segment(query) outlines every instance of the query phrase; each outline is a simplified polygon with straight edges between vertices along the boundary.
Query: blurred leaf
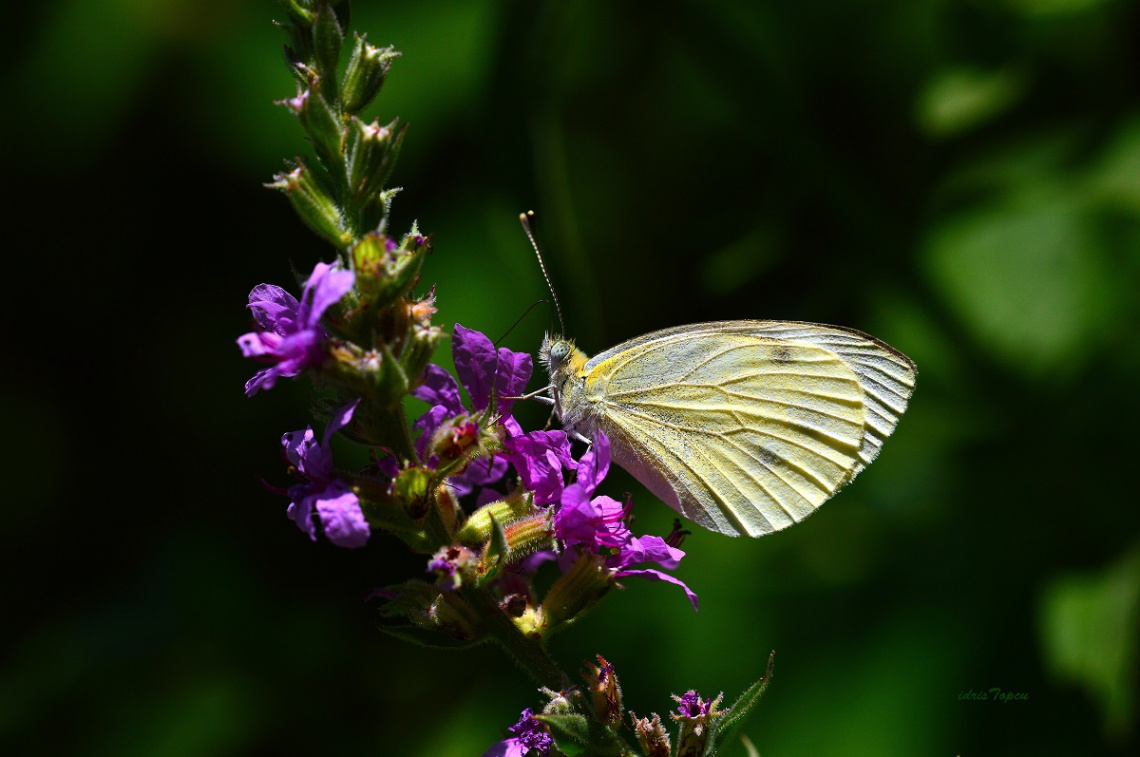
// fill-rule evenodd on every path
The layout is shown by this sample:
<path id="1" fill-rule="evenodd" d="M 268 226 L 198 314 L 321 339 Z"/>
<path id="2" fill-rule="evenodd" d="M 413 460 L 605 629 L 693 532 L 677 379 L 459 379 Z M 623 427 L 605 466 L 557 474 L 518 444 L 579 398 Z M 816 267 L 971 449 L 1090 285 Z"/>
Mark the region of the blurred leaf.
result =
<path id="1" fill-rule="evenodd" d="M 1055 579 L 1046 587 L 1041 602 L 1040 630 L 1046 661 L 1057 678 L 1080 685 L 1099 701 L 1104 710 L 1104 727 L 1109 737 L 1121 737 L 1130 730 L 1136 714 L 1135 688 L 1138 671 L 1137 644 L 1140 639 L 1140 545 L 1099 575 L 1085 576 L 1066 575 Z"/>
<path id="2" fill-rule="evenodd" d="M 935 198 L 944 201 L 981 192 L 1014 189 L 1049 180 L 1070 161 L 1082 136 L 1080 131 L 1074 124 L 1029 131 L 1021 130 L 980 157 L 955 168 L 944 177 L 935 191 Z"/>
<path id="3" fill-rule="evenodd" d="M 929 135 L 942 138 L 954 136 L 985 123 L 1014 105 L 1025 91 L 1027 75 L 1022 71 L 1015 69 L 988 71 L 957 66 L 937 73 L 928 81 L 920 94 L 917 106 L 917 119 L 920 127 Z"/>
<path id="4" fill-rule="evenodd" d="M 1135 118 L 1119 129 L 1099 161 L 1089 172 L 1086 189 L 1093 198 L 1118 205 L 1134 213 L 1140 213 L 1140 118 Z"/>
<path id="5" fill-rule="evenodd" d="M 1079 203 L 1060 190 L 1047 187 L 1020 192 L 1004 202 L 961 215 L 931 230 L 926 243 L 925 264 L 932 281 L 982 346 L 1023 375 L 1035 378 L 1045 373 L 1069 376 L 1097 340 L 1099 333 L 1115 309 L 1118 297 L 1103 251 Z"/>

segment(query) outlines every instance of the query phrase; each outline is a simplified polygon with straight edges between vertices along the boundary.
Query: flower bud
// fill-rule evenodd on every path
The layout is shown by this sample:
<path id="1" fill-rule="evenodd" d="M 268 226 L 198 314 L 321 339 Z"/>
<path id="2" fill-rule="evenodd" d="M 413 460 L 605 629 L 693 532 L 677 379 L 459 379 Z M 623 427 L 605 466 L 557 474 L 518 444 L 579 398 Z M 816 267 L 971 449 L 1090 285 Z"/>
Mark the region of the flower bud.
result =
<path id="1" fill-rule="evenodd" d="M 419 642 L 438 645 L 455 646 L 455 641 L 469 642 L 480 638 L 484 633 L 480 619 L 474 612 L 458 595 L 422 581 L 414 580 L 380 590 L 377 594 L 387 599 L 387 603 L 380 608 L 381 628 L 393 634 Z M 411 624 L 411 630 L 405 624 L 402 628 L 395 622 L 402 618 Z"/>
<path id="2" fill-rule="evenodd" d="M 658 714 L 653 713 L 651 718 L 645 718 L 639 719 L 630 712 L 637 740 L 641 747 L 645 757 L 671 757 L 671 743 Z"/>
<path id="3" fill-rule="evenodd" d="M 583 553 L 570 569 L 555 581 L 545 595 L 541 607 L 540 630 L 545 636 L 563 623 L 571 622 L 593 607 L 614 585 L 613 580 L 601 557 L 595 554 Z"/>
<path id="4" fill-rule="evenodd" d="M 332 7 L 325 3 L 320 3 L 313 21 L 313 36 L 314 56 L 318 72 L 326 79 L 326 94 L 335 98 L 335 92 L 329 90 L 335 87 L 335 77 L 344 35 L 336 14 Z"/>
<path id="5" fill-rule="evenodd" d="M 393 60 L 401 54 L 392 47 L 378 48 L 368 43 L 365 36 L 357 34 L 341 85 L 341 102 L 346 113 L 357 113 L 364 109 L 378 93 L 384 81 Z"/>
<path id="6" fill-rule="evenodd" d="M 726 713 L 716 710 L 723 698 L 723 694 L 718 695 L 714 700 L 708 701 L 701 698 L 694 690 L 690 690 L 680 697 L 673 695 L 673 699 L 678 703 L 677 711 L 669 715 L 674 721 L 680 723 L 677 757 L 701 757 L 705 754 L 708 743 L 713 735 L 712 722 Z"/>
<path id="7" fill-rule="evenodd" d="M 410 389 L 410 382 L 400 363 L 392 353 L 386 343 L 381 343 L 378 349 L 371 351 L 375 358 L 369 362 L 368 371 L 372 394 L 377 405 L 386 409 L 396 408 Z"/>
<path id="8" fill-rule="evenodd" d="M 430 244 L 426 238 L 416 235 L 424 244 L 416 244 L 412 235 L 406 236 L 401 245 L 381 232 L 371 232 L 352 248 L 353 270 L 355 274 L 355 284 L 361 295 L 362 304 L 382 309 L 388 307 L 407 294 L 418 280 L 424 258 L 430 249 Z"/>
<path id="9" fill-rule="evenodd" d="M 343 220 L 336 204 L 316 178 L 311 170 L 298 159 L 296 167 L 287 173 L 275 174 L 273 182 L 265 185 L 269 188 L 281 190 L 286 194 L 298 215 L 308 226 L 320 236 L 338 247 L 343 247 L 352 241 L 352 237 L 344 228 Z"/>
<path id="10" fill-rule="evenodd" d="M 295 98 L 281 102 L 296 114 L 306 132 L 309 136 L 318 155 L 329 165 L 336 165 L 342 161 L 341 153 L 346 135 L 346 131 L 321 90 L 322 80 L 315 76 L 310 79 L 310 86 Z"/>
<path id="11" fill-rule="evenodd" d="M 413 322 L 409 329 L 409 337 L 405 343 L 399 358 L 406 376 L 421 376 L 432 356 L 438 343 L 442 340 L 444 333 L 441 328 Z M 415 309 L 413 305 L 413 315 Z"/>
<path id="12" fill-rule="evenodd" d="M 540 688 L 540 691 L 549 698 L 549 702 L 543 709 L 543 715 L 563 715 L 573 713 L 575 709 L 572 699 L 577 699 L 581 696 L 578 688 L 572 686 L 567 689 L 557 691 L 544 687 Z"/>
<path id="13" fill-rule="evenodd" d="M 486 543 L 478 569 L 481 586 L 497 578 L 505 567 L 543 549 L 553 549 L 555 545 L 549 515 L 545 512 L 539 512 L 503 525 L 492 519 L 491 537 Z"/>
<path id="14" fill-rule="evenodd" d="M 479 571 L 479 559 L 471 549 L 458 545 L 448 545 L 437 551 L 428 564 L 428 571 L 436 574 L 438 578 L 437 584 L 448 591 L 456 591 L 461 585 L 473 583 Z"/>
<path id="15" fill-rule="evenodd" d="M 350 189 L 359 201 L 382 190 L 384 182 L 394 166 L 407 125 L 397 130 L 397 119 L 382 127 L 377 120 L 366 124 L 354 115 L 350 123 L 349 143 L 352 148 L 348 156 L 348 175 Z"/>
<path id="16" fill-rule="evenodd" d="M 492 536 L 492 521 L 499 523 L 510 523 L 532 512 L 531 499 L 521 490 L 516 490 L 503 499 L 485 505 L 476 510 L 457 533 L 456 538 L 459 542 L 473 546 L 485 544 Z"/>
<path id="17" fill-rule="evenodd" d="M 292 22 L 302 28 L 307 28 L 312 25 L 314 18 L 313 4 L 312 0 L 281 0 L 282 5 L 284 6 L 287 14 Z"/>
<path id="18" fill-rule="evenodd" d="M 434 475 L 433 471 L 427 468 L 419 466 L 410 466 L 401 470 L 393 482 L 393 493 L 403 504 L 408 516 L 418 521 L 426 515 L 428 505 L 427 500 L 428 488 Z"/>
<path id="19" fill-rule="evenodd" d="M 621 724 L 623 715 L 621 690 L 613 666 L 600 655 L 596 656 L 600 664 L 596 666 L 590 663 L 586 664 L 586 670 L 582 674 L 587 684 L 594 708 L 595 717 L 602 725 L 610 729 L 615 729 Z"/>

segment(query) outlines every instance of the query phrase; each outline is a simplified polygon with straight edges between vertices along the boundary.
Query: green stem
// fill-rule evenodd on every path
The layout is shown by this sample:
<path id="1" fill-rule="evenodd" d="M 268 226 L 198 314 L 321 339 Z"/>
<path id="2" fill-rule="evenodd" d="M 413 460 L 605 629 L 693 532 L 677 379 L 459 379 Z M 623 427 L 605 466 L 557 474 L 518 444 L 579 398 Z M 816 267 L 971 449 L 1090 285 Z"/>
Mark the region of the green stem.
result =
<path id="1" fill-rule="evenodd" d="M 497 640 L 525 671 L 539 684 L 556 691 L 564 689 L 568 678 L 549 655 L 540 640 L 523 634 L 514 623 L 500 608 L 492 596 L 485 590 L 470 586 L 463 586 L 460 591 L 463 598 L 474 610 Z"/>

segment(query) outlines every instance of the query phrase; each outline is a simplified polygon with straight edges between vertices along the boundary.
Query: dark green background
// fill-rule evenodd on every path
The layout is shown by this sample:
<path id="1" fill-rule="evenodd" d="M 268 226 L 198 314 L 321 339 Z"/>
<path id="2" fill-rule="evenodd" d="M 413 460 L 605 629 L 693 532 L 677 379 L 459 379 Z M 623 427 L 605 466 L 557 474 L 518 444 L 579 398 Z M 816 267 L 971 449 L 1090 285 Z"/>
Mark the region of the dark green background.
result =
<path id="1" fill-rule="evenodd" d="M 485 0 L 357 3 L 356 27 L 403 50 L 374 113 L 411 123 L 393 182 L 407 188 L 394 205 L 397 230 L 416 220 L 435 238 L 423 283 L 437 283 L 441 325 L 459 322 L 498 337 L 545 289 L 515 216 L 533 206 L 572 333 L 589 353 L 655 328 L 722 318 L 802 319 L 862 328 L 909 354 L 920 368 L 916 397 L 879 461 L 813 519 L 759 542 L 695 532 L 679 574 L 702 596 L 698 615 L 675 588 L 634 580 L 552 645 L 568 670 L 600 652 L 616 665 L 628 705 L 639 714 L 671 708 L 670 692 L 737 693 L 762 672 L 769 649 L 777 649 L 775 682 L 746 729 L 763 755 L 1135 754 L 1140 523 L 1136 505 L 1140 281 L 1140 6 L 1114 0 L 932 0 L 606 3 Z M 479 755 L 539 694 L 495 649 L 453 654 L 409 647 L 377 632 L 364 592 L 422 573 L 423 561 L 384 537 L 353 553 L 307 541 L 260 481 L 287 484 L 277 439 L 308 421 L 306 383 L 289 381 L 248 401 L 240 389 L 253 370 L 233 342 L 249 325 L 245 294 L 260 281 L 285 284 L 331 251 L 298 223 L 284 198 L 259 186 L 303 147 L 299 125 L 271 101 L 292 95 L 271 2 L 62 0 L 5 10 L 3 136 L 5 286 L 0 393 L 4 434 L 0 704 L 0 750 L 7 754 L 158 755 Z M 637 491 L 637 531 L 664 533 L 672 513 Z M 534 350 L 548 318 L 541 310 L 506 339 L 513 349 Z M 1029 698 L 1005 704 L 959 697 L 997 687 Z M 606 491 L 617 496 L 632 483 L 615 473 Z"/>

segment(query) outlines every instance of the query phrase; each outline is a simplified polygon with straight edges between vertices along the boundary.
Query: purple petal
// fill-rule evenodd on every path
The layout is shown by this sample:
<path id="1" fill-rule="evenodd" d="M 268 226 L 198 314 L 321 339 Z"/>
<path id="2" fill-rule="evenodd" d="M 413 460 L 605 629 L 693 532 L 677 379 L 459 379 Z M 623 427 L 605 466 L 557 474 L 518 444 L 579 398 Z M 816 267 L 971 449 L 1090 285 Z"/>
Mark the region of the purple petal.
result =
<path id="1" fill-rule="evenodd" d="M 310 426 L 307 429 L 284 433 L 281 440 L 287 461 L 309 480 L 320 480 L 323 484 L 327 478 L 319 475 L 327 471 L 331 472 L 332 463 L 331 456 L 316 441 L 315 434 Z"/>
<path id="2" fill-rule="evenodd" d="M 515 738 L 510 738 L 505 740 L 498 742 L 485 752 L 481 757 L 525 757 L 530 749 Z"/>
<path id="3" fill-rule="evenodd" d="M 423 383 L 412 391 L 412 395 L 432 405 L 442 405 L 448 408 L 452 414 L 457 415 L 464 412 L 458 385 L 452 375 L 440 366 L 433 364 L 428 364 L 423 375 Z"/>
<path id="4" fill-rule="evenodd" d="M 287 333 L 295 328 L 300 306 L 297 299 L 280 287 L 268 284 L 260 284 L 251 290 L 248 301 L 248 306 L 256 322 L 266 331 L 281 334 Z"/>
<path id="5" fill-rule="evenodd" d="M 498 353 L 498 363 L 495 381 L 495 389 L 498 403 L 497 408 L 503 415 L 509 415 L 514 401 L 506 398 L 519 396 L 524 393 L 533 371 L 533 365 L 531 355 L 527 353 L 514 352 L 506 348 L 499 348 Z"/>
<path id="6" fill-rule="evenodd" d="M 680 586 L 684 591 L 695 611 L 698 611 L 698 597 L 685 583 L 678 579 L 661 571 L 653 569 L 629 569 L 617 571 L 615 575 L 619 577 L 632 576 L 642 576 L 650 580 L 667 582 Z"/>
<path id="7" fill-rule="evenodd" d="M 388 477 L 393 479 L 398 476 L 400 469 L 399 463 L 394 457 L 388 456 L 377 461 L 377 470 Z"/>
<path id="8" fill-rule="evenodd" d="M 497 370 L 498 356 L 495 348 L 490 339 L 481 333 L 456 324 L 452 336 L 452 349 L 453 361 L 460 380 L 468 392 L 474 411 L 484 410 L 488 405 Z"/>
<path id="9" fill-rule="evenodd" d="M 591 500 L 579 484 L 567 486 L 561 497 L 561 506 L 555 516 L 554 523 L 557 536 L 569 545 L 581 544 L 594 549 L 601 547 L 622 547 L 631 540 L 631 533 L 625 525 L 626 507 L 609 497 L 600 496 Z"/>
<path id="10" fill-rule="evenodd" d="M 363 515 L 358 498 L 341 481 L 334 481 L 322 492 L 316 496 L 316 507 L 326 536 L 333 544 L 345 548 L 362 548 L 368 540 L 370 533 L 368 524 Z"/>
<path id="11" fill-rule="evenodd" d="M 560 431 L 543 432 L 537 431 L 525 435 L 509 437 L 503 442 L 507 452 L 502 454 L 517 470 L 525 487 L 535 492 L 535 505 L 548 505 L 560 500 L 564 486 L 562 469 L 576 466 L 570 455 L 570 445 L 565 433 Z"/>
<path id="12" fill-rule="evenodd" d="M 520 561 L 514 564 L 513 568 L 519 572 L 525 574 L 533 574 L 543 563 L 557 559 L 557 555 L 551 550 L 541 550 L 524 558 Z"/>
<path id="13" fill-rule="evenodd" d="M 276 354 L 282 338 L 279 334 L 267 332 L 249 332 L 238 338 L 237 342 L 242 351 L 244 357 L 257 357 Z"/>
<path id="14" fill-rule="evenodd" d="M 301 531 L 309 535 L 310 539 L 316 542 L 316 525 L 312 516 L 314 509 L 315 497 L 309 493 L 308 487 L 302 483 L 289 488 L 289 496 L 292 501 L 287 510 L 288 517 L 293 520 Z"/>
<path id="15" fill-rule="evenodd" d="M 361 402 L 361 398 L 357 398 L 334 412 L 330 418 L 326 427 L 322 442 L 322 446 L 327 447 L 333 434 L 343 428 L 351 421 L 354 411 Z"/>
<path id="16" fill-rule="evenodd" d="M 492 457 L 488 458 L 480 458 L 470 462 L 462 474 L 448 478 L 448 482 L 460 497 L 470 494 L 474 489 L 500 480 L 505 474 L 509 466 L 506 460 L 499 457 Z"/>
<path id="17" fill-rule="evenodd" d="M 445 419 L 453 417 L 448 408 L 442 405 L 437 405 L 419 417 L 412 427 L 423 432 L 416 440 L 415 446 L 418 457 L 423 461 L 426 452 L 426 448 L 436 430 Z"/>
<path id="18" fill-rule="evenodd" d="M 491 488 L 482 488 L 476 498 L 475 504 L 476 508 L 480 507 L 503 498 L 503 493 Z"/>
<path id="19" fill-rule="evenodd" d="M 584 488 L 588 496 L 592 496 L 597 487 L 607 474 L 610 463 L 610 444 L 604 432 L 598 430 L 591 446 L 580 459 L 577 474 L 577 483 Z"/>
<path id="20" fill-rule="evenodd" d="M 353 272 L 340 269 L 324 263 L 317 263 L 304 287 L 298 319 L 304 327 L 311 328 L 318 326 L 321 317 L 327 309 L 338 301 L 352 288 L 354 277 Z"/>
<path id="21" fill-rule="evenodd" d="M 631 539 L 622 547 L 618 555 L 610 558 L 606 563 L 611 567 L 622 567 L 649 562 L 656 562 L 663 568 L 667 570 L 674 570 L 679 564 L 681 559 L 685 556 L 685 552 L 668 544 L 663 538 L 658 536 L 647 535 Z"/>
<path id="22" fill-rule="evenodd" d="M 271 389 L 275 385 L 276 380 L 280 373 L 275 366 L 257 372 L 245 385 L 244 390 L 246 397 L 251 397 L 259 391 Z"/>

